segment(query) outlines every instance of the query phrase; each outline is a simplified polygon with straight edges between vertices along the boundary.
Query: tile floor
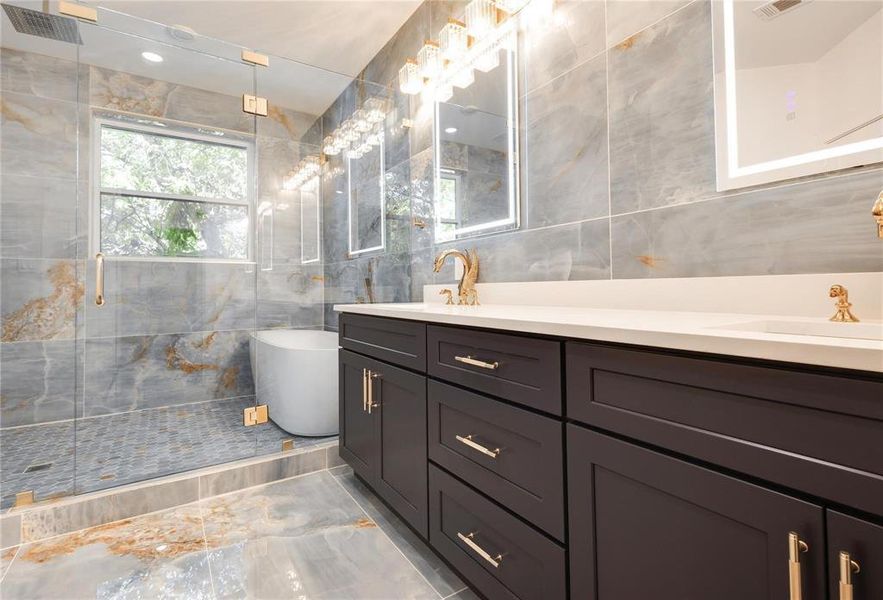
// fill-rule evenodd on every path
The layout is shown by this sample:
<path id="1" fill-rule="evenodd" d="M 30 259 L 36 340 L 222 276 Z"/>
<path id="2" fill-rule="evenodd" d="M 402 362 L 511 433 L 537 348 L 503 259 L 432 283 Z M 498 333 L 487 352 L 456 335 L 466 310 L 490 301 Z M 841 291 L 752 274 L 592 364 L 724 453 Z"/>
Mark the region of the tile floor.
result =
<path id="1" fill-rule="evenodd" d="M 271 422 L 253 427 L 243 427 L 242 410 L 254 404 L 252 398 L 239 398 L 117 414 L 49 424 L 0 430 L 0 509 L 12 506 L 16 492 L 33 489 L 39 500 L 76 493 L 84 493 L 203 467 L 279 451 L 283 439 L 294 439 L 297 447 L 304 447 L 334 438 L 304 438 L 290 435 Z"/>
<path id="2" fill-rule="evenodd" d="M 24 599 L 137 598 L 141 599 L 164 598 L 368 599 L 389 600 L 411 598 L 473 600 L 478 597 L 355 477 L 349 467 L 338 467 L 193 503 L 32 543 L 0 553 L 0 595 L 5 600 Z"/>

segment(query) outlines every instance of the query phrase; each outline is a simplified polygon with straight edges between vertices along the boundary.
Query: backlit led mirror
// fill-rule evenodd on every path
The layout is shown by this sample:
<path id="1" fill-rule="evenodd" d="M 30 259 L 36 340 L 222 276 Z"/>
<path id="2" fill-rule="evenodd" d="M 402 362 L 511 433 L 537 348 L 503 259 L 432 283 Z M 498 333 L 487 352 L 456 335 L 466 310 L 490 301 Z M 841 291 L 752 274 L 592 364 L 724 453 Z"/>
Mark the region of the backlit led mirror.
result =
<path id="1" fill-rule="evenodd" d="M 745 0 L 714 0 L 715 112 L 718 190 L 725 190 L 883 161 L 883 3 L 872 0 L 799 0 L 795 2 L 765 2 Z"/>
<path id="2" fill-rule="evenodd" d="M 514 32 L 459 76 L 465 87 L 452 86 L 449 99 L 435 103 L 434 141 L 435 241 L 442 242 L 477 235 L 514 229 L 519 226 L 518 125 L 517 59 Z"/>

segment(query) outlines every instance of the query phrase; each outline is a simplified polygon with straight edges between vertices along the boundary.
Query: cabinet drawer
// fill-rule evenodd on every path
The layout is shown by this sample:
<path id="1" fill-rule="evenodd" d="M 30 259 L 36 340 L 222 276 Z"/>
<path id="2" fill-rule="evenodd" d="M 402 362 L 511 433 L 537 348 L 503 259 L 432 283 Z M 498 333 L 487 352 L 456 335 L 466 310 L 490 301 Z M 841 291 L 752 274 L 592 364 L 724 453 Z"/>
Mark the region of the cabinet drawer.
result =
<path id="1" fill-rule="evenodd" d="M 442 383 L 429 380 L 429 455 L 432 460 L 561 541 L 564 537 L 563 425 L 559 421 L 504 404 L 498 401 Z"/>
<path id="2" fill-rule="evenodd" d="M 482 332 L 456 328 L 429 326 L 427 330 L 428 371 L 430 375 L 456 383 L 467 387 L 557 415 L 562 414 L 561 390 L 561 350 L 559 342 L 512 335 Z"/>
<path id="3" fill-rule="evenodd" d="M 494 599 L 563 599 L 566 595 L 565 552 L 562 547 L 435 466 L 430 465 L 429 477 L 430 499 L 430 543 L 486 597 Z"/>
<path id="4" fill-rule="evenodd" d="M 341 315 L 339 329 L 339 342 L 342 347 L 394 364 L 422 372 L 426 370 L 426 327 L 423 323 L 345 313 Z"/>
<path id="5" fill-rule="evenodd" d="M 880 509 L 873 504 L 883 496 L 883 461 L 879 452 L 883 434 L 883 377 L 858 375 L 836 376 L 826 373 L 683 356 L 579 343 L 567 343 L 567 417 L 771 481 L 870 512 Z"/>

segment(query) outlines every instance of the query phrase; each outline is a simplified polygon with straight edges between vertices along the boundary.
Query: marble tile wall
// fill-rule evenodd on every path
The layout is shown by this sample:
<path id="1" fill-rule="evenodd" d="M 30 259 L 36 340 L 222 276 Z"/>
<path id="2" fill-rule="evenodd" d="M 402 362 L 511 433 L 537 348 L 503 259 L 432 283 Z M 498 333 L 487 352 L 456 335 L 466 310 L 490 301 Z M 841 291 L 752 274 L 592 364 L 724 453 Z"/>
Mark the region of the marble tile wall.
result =
<path id="1" fill-rule="evenodd" d="M 254 328 L 314 328 L 323 326 L 323 271 L 321 263 L 301 264 L 301 194 L 282 190 L 282 179 L 302 157 L 317 152 L 323 135 L 320 118 L 273 104 L 267 119 L 257 119 L 241 112 L 240 98 L 77 63 L 76 48 L 66 60 L 2 48 L 2 161 L 2 225 L 0 229 L 0 311 L 2 315 L 2 379 L 0 383 L 0 420 L 5 428 L 161 406 L 252 395 L 254 390 L 248 355 L 248 332 Z M 105 261 L 105 306 L 94 306 L 95 262 L 88 259 L 89 111 L 115 111 L 230 130 L 255 139 L 257 203 L 269 216 L 256 233 L 256 265 L 173 261 Z M 229 79 L 240 79 L 245 90 L 255 87 L 254 67 L 229 62 Z M 269 71 L 258 81 L 268 84 Z"/>
<path id="2" fill-rule="evenodd" d="M 448 246 L 475 247 L 481 257 L 482 281 L 514 281 L 883 271 L 883 251 L 867 211 L 883 185 L 883 164 L 740 190 L 715 191 L 711 0 L 555 0 L 556 18 L 524 28 L 519 34 L 522 194 L 520 229 L 446 244 L 434 243 L 431 111 L 416 97 L 406 97 L 397 92 L 396 70 L 406 58 L 415 54 L 424 38 L 432 38 L 448 17 L 461 14 L 464 2 L 425 2 L 364 70 L 363 76 L 390 86 L 394 101 L 386 122 L 387 250 L 367 256 L 347 257 L 346 206 L 331 185 L 324 198 L 326 328 L 335 329 L 338 320 L 329 306 L 336 302 L 371 301 L 366 276 L 376 301 L 420 301 L 425 283 L 454 283 L 450 264 L 438 275 L 431 273 L 432 257 Z M 403 118 L 413 121 L 410 129 L 400 126 Z"/>

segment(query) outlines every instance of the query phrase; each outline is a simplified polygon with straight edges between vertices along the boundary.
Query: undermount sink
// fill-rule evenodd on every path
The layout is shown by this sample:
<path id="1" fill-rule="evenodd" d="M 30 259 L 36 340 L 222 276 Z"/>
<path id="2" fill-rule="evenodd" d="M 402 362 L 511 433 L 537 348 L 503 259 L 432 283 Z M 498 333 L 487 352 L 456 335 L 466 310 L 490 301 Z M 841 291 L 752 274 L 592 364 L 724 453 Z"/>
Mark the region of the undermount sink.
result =
<path id="1" fill-rule="evenodd" d="M 883 341 L 883 323 L 846 323 L 826 321 L 787 321 L 763 320 L 717 327 L 723 329 L 778 334 L 816 336 Z"/>

